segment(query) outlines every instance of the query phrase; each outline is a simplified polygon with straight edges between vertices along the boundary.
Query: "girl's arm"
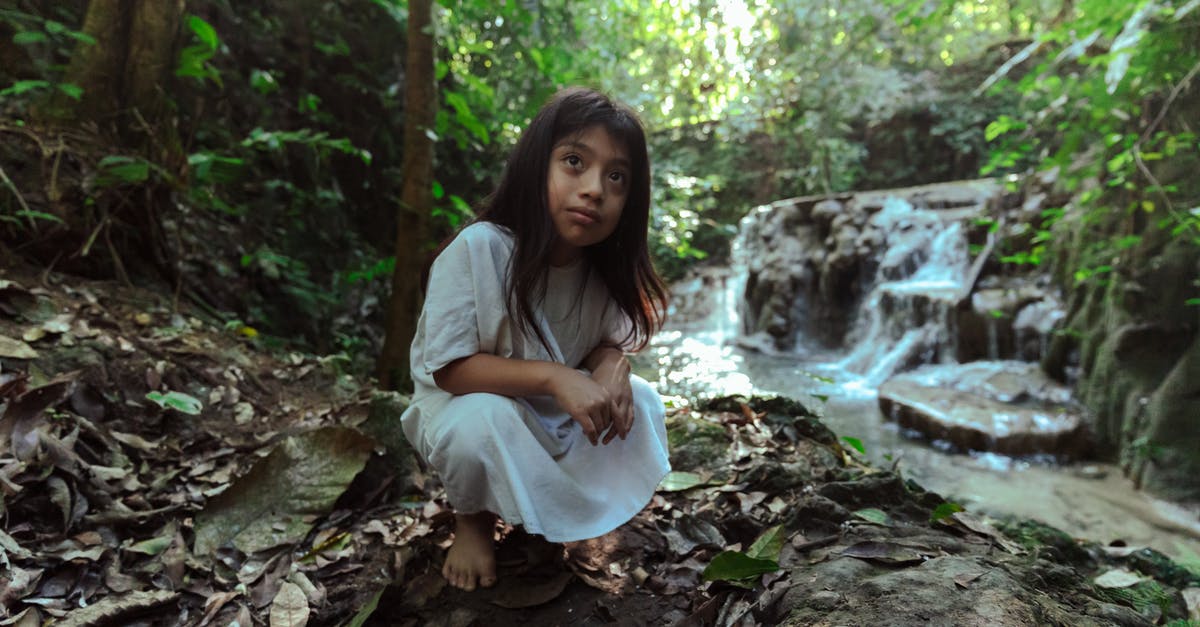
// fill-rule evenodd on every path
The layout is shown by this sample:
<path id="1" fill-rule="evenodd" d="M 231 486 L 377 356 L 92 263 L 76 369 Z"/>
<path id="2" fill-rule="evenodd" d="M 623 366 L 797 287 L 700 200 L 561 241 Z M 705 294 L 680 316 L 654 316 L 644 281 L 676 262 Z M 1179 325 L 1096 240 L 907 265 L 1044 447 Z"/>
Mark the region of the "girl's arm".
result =
<path id="1" fill-rule="evenodd" d="M 611 399 L 610 413 L 613 427 L 606 435 L 602 443 L 608 444 L 615 436 L 625 440 L 633 421 L 632 390 L 630 381 L 631 367 L 622 350 L 610 344 L 601 343 L 586 356 L 582 364 L 592 373 L 592 378 L 609 392 Z"/>
<path id="2" fill-rule="evenodd" d="M 599 435 L 611 425 L 612 398 L 608 390 L 597 382 L 576 370 L 562 364 L 546 361 L 510 359 L 487 353 L 479 353 L 455 361 L 434 372 L 433 377 L 438 387 L 451 394 L 458 395 L 477 392 L 485 392 L 513 397 L 546 395 L 554 397 L 562 408 L 580 425 L 592 444 L 597 444 Z"/>

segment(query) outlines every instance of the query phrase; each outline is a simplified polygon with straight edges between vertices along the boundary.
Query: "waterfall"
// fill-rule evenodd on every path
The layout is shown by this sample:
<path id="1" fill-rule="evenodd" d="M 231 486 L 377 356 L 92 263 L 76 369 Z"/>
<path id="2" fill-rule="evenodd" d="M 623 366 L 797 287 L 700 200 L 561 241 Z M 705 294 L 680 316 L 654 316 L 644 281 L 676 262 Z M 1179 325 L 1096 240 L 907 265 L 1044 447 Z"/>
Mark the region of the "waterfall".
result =
<path id="1" fill-rule="evenodd" d="M 957 334 L 953 311 L 964 292 L 970 261 L 964 228 L 960 221 L 944 221 L 936 211 L 915 209 L 908 201 L 896 197 L 886 199 L 883 209 L 869 220 L 885 237 L 874 279 L 855 316 L 856 321 L 847 343 L 853 349 L 839 364 L 842 368 L 865 376 L 864 387 L 876 387 L 894 373 L 921 363 L 952 362 L 956 351 Z"/>

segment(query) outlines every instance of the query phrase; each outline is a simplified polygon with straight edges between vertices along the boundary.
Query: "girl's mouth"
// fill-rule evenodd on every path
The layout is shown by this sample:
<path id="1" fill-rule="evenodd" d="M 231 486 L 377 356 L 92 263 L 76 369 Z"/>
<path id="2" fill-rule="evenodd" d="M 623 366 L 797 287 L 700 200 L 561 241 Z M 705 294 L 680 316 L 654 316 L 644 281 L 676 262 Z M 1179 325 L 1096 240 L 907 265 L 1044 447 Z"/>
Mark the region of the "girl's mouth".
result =
<path id="1" fill-rule="evenodd" d="M 599 222 L 601 216 L 596 212 L 591 210 L 579 208 L 568 209 L 568 212 L 575 221 L 582 225 L 590 225 Z"/>

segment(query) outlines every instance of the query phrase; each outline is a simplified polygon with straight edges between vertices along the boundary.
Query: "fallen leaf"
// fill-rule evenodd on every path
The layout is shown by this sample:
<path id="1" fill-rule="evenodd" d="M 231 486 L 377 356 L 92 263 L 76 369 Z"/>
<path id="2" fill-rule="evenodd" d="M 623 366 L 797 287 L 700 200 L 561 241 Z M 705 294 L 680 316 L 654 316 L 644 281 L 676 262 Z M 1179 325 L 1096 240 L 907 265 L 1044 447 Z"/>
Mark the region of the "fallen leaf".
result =
<path id="1" fill-rule="evenodd" d="M 269 622 L 270 627 L 304 627 L 307 623 L 310 612 L 307 599 L 303 591 L 295 583 L 285 582 L 281 586 L 272 603 Z"/>
<path id="2" fill-rule="evenodd" d="M 702 574 L 703 579 L 710 581 L 726 581 L 744 587 L 753 587 L 753 581 L 760 575 L 773 572 L 781 568 L 776 560 L 755 558 L 736 551 L 724 551 L 714 557 Z"/>
<path id="3" fill-rule="evenodd" d="M 1131 587 L 1147 579 L 1146 577 L 1137 574 L 1125 569 L 1113 569 L 1095 578 L 1093 582 L 1097 587 L 1108 589 L 1117 589 Z"/>
<path id="4" fill-rule="evenodd" d="M 510 609 L 515 609 L 533 607 L 546 603 L 560 596 L 574 576 L 570 571 L 557 573 L 550 578 L 540 579 L 522 578 L 518 577 L 503 579 L 497 587 L 491 602 L 496 605 Z"/>
<path id="5" fill-rule="evenodd" d="M 739 502 L 742 514 L 749 514 L 755 506 L 759 505 L 768 495 L 764 492 L 757 492 L 745 493 L 740 492 L 735 494 Z"/>
<path id="6" fill-rule="evenodd" d="M 843 549 L 839 554 L 845 556 L 876 561 L 888 564 L 897 565 L 915 564 L 924 561 L 922 554 L 911 547 L 889 542 L 877 541 L 862 541 Z"/>
<path id="7" fill-rule="evenodd" d="M 74 610 L 56 625 L 60 627 L 82 627 L 103 624 L 121 624 L 120 618 L 126 615 L 144 611 L 154 607 L 172 602 L 178 597 L 179 593 L 162 590 L 139 591 L 121 595 L 110 595 L 86 607 Z"/>
<path id="8" fill-rule="evenodd" d="M 964 589 L 968 589 L 971 583 L 986 573 L 980 572 L 981 573 L 968 574 L 966 573 L 958 575 L 954 579 L 955 584 Z"/>
<path id="9" fill-rule="evenodd" d="M 371 598 L 351 619 L 346 625 L 346 627 L 362 627 L 375 611 L 382 595 L 387 588 L 380 588 Z"/>
<path id="10" fill-rule="evenodd" d="M 195 521 L 195 554 L 203 556 L 228 543 L 249 554 L 287 543 L 297 542 L 307 534 L 315 517 L 325 514 L 363 467 L 374 446 L 372 441 L 353 430 L 341 427 L 328 427 L 287 438 L 230 487 L 211 499 Z M 281 522 L 283 529 L 274 528 Z"/>
<path id="11" fill-rule="evenodd" d="M 1188 613 L 1189 620 L 1196 621 L 1200 621 L 1200 587 L 1193 587 L 1182 590 L 1182 594 Z"/>
<path id="12" fill-rule="evenodd" d="M 199 624 L 202 627 L 210 623 L 217 614 L 227 603 L 240 595 L 239 591 L 227 591 L 225 592 L 218 592 L 208 596 L 205 602 L 205 614 L 202 620 Z"/>
<path id="13" fill-rule="evenodd" d="M 682 491 L 708 484 L 708 479 L 698 473 L 679 471 L 670 471 L 658 486 L 657 490 L 663 492 L 671 492 Z"/>
<path id="14" fill-rule="evenodd" d="M 0 334 L 0 357 L 27 360 L 38 358 L 39 354 L 24 341 L 14 339 Z"/>
<path id="15" fill-rule="evenodd" d="M 874 508 L 866 508 L 854 512 L 855 516 L 872 523 L 885 526 L 889 526 L 891 523 L 889 516 L 881 510 Z"/>

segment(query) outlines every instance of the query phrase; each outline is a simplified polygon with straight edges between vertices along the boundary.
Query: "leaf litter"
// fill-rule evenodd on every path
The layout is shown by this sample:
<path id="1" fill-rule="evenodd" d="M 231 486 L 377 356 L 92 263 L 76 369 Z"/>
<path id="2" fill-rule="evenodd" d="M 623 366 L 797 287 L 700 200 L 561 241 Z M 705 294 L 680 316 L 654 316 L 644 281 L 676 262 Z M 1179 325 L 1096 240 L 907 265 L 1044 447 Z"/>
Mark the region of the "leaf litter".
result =
<path id="1" fill-rule="evenodd" d="M 423 472 L 393 440 L 404 399 L 379 394 L 365 385 L 348 386 L 330 362 L 294 353 L 278 357 L 256 347 L 249 338 L 171 311 L 151 295 L 110 286 L 26 288 L 0 278 L 0 597 L 0 622 L 25 626 L 56 619 L 60 624 L 451 625 L 573 624 L 580 621 L 696 625 L 773 625 L 805 598 L 795 592 L 822 585 L 822 566 L 855 559 L 885 569 L 920 569 L 947 556 L 971 557 L 974 567 L 946 576 L 946 585 L 969 594 L 997 567 L 1018 570 L 1029 551 L 990 524 L 861 461 L 803 405 L 786 399 L 719 398 L 697 406 L 677 405 L 668 414 L 672 434 L 674 470 L 650 504 L 628 524 L 597 539 L 554 546 L 510 528 L 498 528 L 500 581 L 495 588 L 468 594 L 446 586 L 439 565 L 451 534 L 452 514 L 436 476 Z M 1125 584 L 1110 574 L 1096 585 Z"/>

